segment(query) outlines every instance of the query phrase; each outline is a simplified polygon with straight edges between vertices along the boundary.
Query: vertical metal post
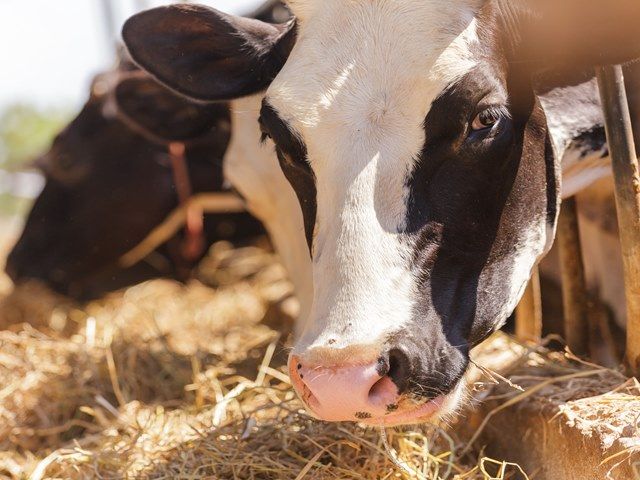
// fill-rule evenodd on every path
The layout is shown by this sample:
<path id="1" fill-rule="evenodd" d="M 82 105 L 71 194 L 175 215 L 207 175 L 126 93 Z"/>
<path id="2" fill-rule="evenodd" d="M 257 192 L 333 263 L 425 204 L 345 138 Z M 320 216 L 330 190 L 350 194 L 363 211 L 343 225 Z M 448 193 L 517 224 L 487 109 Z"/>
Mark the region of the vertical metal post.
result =
<path id="1" fill-rule="evenodd" d="M 588 334 L 589 330 L 588 315 L 588 299 L 580 238 L 576 198 L 572 197 L 563 201 L 559 219 L 557 237 L 561 269 L 565 338 L 571 351 L 577 355 L 586 355 L 588 351 Z"/>
<path id="2" fill-rule="evenodd" d="M 607 137 L 612 160 L 615 183 L 615 193 L 625 276 L 625 290 L 627 305 L 627 349 L 626 358 L 632 374 L 636 376 L 640 375 L 640 178 L 628 103 L 621 66 L 598 67 L 597 74 L 600 94 L 604 112 Z"/>
<path id="3" fill-rule="evenodd" d="M 516 310 L 516 336 L 520 341 L 527 342 L 540 342 L 542 335 L 542 305 L 540 281 L 539 270 L 536 266 L 521 301 Z"/>
<path id="4" fill-rule="evenodd" d="M 107 41 L 110 48 L 114 49 L 118 48 L 117 47 L 116 22 L 116 18 L 114 9 L 113 0 L 101 0 L 101 5 L 104 21 L 104 25 Z"/>
<path id="5" fill-rule="evenodd" d="M 134 0 L 134 4 L 136 11 L 141 11 L 145 10 L 149 8 L 149 4 L 148 0 Z"/>

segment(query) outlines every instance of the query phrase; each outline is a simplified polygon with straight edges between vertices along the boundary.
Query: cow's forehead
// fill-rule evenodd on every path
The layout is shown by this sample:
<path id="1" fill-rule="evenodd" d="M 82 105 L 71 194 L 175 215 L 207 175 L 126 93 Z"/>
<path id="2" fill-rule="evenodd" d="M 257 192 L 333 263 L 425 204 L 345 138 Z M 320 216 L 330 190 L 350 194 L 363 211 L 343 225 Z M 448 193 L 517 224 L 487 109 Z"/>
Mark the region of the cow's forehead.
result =
<path id="1" fill-rule="evenodd" d="M 399 9 L 414 16 L 418 20 L 431 13 L 435 10 L 441 12 L 446 11 L 451 12 L 455 10 L 460 11 L 470 8 L 476 9 L 486 0 L 286 0 L 287 5 L 298 19 L 303 22 L 320 13 L 327 8 L 333 11 L 339 9 L 344 13 L 350 12 L 354 15 L 358 15 L 358 9 L 363 7 L 391 11 Z"/>
<path id="2" fill-rule="evenodd" d="M 354 127 L 362 133 L 382 134 L 400 120 L 419 123 L 423 120 L 433 99 L 448 85 L 473 68 L 478 52 L 477 23 L 475 17 L 480 2 L 476 0 L 415 0 L 293 0 L 291 7 L 299 19 L 298 41 L 286 65 L 272 84 L 267 94 L 269 101 L 295 129 L 304 135 L 306 129 L 329 124 L 346 131 Z"/>

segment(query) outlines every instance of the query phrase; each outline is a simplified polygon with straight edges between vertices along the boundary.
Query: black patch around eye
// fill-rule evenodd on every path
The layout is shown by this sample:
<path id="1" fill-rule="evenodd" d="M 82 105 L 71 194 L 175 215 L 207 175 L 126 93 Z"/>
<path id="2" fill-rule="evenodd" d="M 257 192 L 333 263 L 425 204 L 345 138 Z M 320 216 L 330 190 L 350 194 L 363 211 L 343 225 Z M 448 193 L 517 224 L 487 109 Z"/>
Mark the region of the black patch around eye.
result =
<path id="1" fill-rule="evenodd" d="M 412 265 L 424 295 L 416 302 L 412 336 L 419 339 L 419 333 L 434 323 L 443 336 L 442 342 L 455 347 L 466 358 L 466 353 L 456 346 L 476 344 L 500 322 L 506 300 L 510 298 L 512 288 L 509 271 L 522 238 L 532 227 L 538 228 L 545 214 L 550 224 L 556 212 L 557 181 L 552 149 L 541 105 L 532 104 L 529 109 L 519 108 L 505 86 L 492 79 L 489 71 L 476 70 L 470 72 L 434 101 L 424 123 L 425 144 L 407 185 L 409 191 L 406 228 L 407 243 L 412 247 Z M 508 115 L 496 128 L 485 130 L 481 141 L 469 141 L 470 120 L 482 109 L 483 98 L 495 98 L 498 105 L 509 103 L 512 119 Z M 435 371 L 446 371 L 438 366 Z"/>
<path id="2" fill-rule="evenodd" d="M 311 251 L 313 241 L 313 235 L 315 227 L 317 208 L 317 193 L 315 176 L 307 160 L 307 151 L 306 146 L 300 139 L 280 117 L 274 108 L 265 100 L 262 107 L 259 120 L 264 141 L 267 137 L 272 139 L 276 147 L 276 152 L 282 171 L 296 193 L 303 213 L 305 232 L 308 245 Z"/>
<path id="3" fill-rule="evenodd" d="M 282 120 L 274 108 L 268 102 L 264 101 L 262 107 L 259 120 L 263 134 L 272 139 L 278 147 L 284 152 L 289 155 L 295 160 L 306 161 L 307 157 L 306 145 L 295 135 L 285 121 Z"/>

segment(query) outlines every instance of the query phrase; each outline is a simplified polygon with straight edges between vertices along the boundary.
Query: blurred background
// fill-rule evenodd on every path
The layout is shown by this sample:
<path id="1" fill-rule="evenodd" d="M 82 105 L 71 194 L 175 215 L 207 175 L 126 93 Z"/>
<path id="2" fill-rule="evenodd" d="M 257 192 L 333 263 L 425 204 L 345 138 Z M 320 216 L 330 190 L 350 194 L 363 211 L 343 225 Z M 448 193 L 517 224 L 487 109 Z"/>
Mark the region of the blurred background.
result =
<path id="1" fill-rule="evenodd" d="M 53 137 L 78 111 L 86 100 L 91 80 L 96 74 L 109 68 L 115 62 L 115 51 L 121 26 L 128 17 L 137 11 L 172 2 L 144 0 L 66 0 L 62 2 L 47 0 L 1 0 L 0 5 L 0 40 L 3 71 L 0 77 L 0 234 L 5 238 L 20 227 L 24 215 L 44 184 L 38 172 L 28 167 L 30 162 L 47 149 Z M 259 0 L 207 0 L 199 2 L 233 13 L 248 13 L 263 3 Z"/>

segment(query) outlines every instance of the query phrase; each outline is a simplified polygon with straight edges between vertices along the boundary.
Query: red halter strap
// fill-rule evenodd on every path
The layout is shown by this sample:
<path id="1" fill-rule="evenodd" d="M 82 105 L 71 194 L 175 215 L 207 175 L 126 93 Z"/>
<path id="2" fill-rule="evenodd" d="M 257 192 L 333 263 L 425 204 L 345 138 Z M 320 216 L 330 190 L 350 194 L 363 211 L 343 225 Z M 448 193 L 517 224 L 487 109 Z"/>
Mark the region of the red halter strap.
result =
<path id="1" fill-rule="evenodd" d="M 168 146 L 168 150 L 177 194 L 180 205 L 186 207 L 185 237 L 181 246 L 182 254 L 187 261 L 196 261 L 202 254 L 205 248 L 204 227 L 203 228 L 204 216 L 204 211 L 201 207 L 189 201 L 193 194 L 193 190 L 190 179 L 186 159 L 186 148 L 184 143 L 180 142 L 171 142 Z"/>
<path id="2" fill-rule="evenodd" d="M 153 143 L 167 148 L 170 160 L 174 182 L 180 207 L 186 208 L 185 235 L 179 253 L 188 261 L 197 261 L 207 247 L 204 233 L 204 209 L 195 202 L 191 202 L 193 190 L 186 159 L 186 144 L 182 142 L 169 142 L 139 125 L 118 109 L 113 88 L 109 94 L 114 106 L 114 116 L 128 128 Z M 120 81 L 125 78 L 133 78 L 145 75 L 141 72 L 130 72 L 132 73 L 118 75 L 117 80 Z"/>

